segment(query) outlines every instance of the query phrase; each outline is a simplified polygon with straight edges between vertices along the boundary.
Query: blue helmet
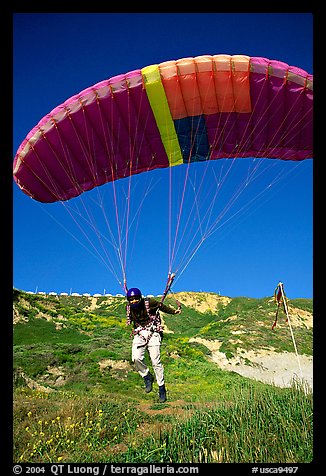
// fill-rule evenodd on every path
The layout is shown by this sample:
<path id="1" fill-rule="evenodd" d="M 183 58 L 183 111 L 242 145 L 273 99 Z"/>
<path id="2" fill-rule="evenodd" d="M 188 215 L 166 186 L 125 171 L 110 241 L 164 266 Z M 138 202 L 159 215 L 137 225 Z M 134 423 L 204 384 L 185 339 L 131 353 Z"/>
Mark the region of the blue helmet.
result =
<path id="1" fill-rule="evenodd" d="M 126 296 L 128 301 L 129 301 L 136 298 L 138 300 L 130 304 L 130 307 L 133 308 L 138 308 L 141 303 L 142 298 L 142 294 L 140 290 L 137 288 L 131 288 L 127 291 L 127 295 Z"/>

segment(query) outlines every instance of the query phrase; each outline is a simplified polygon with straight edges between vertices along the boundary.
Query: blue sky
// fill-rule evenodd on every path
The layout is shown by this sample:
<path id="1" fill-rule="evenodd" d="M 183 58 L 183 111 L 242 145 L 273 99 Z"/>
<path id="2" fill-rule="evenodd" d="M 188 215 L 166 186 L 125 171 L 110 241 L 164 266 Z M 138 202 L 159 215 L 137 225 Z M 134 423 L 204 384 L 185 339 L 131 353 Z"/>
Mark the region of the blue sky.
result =
<path id="1" fill-rule="evenodd" d="M 162 61 L 206 54 L 243 54 L 279 60 L 313 73 L 313 16 L 308 13 L 102 13 L 95 14 L 66 13 L 20 13 L 14 15 L 13 32 L 13 150 L 14 154 L 30 130 L 52 109 L 83 89 L 107 78 Z M 229 296 L 262 297 L 272 295 L 278 282 L 282 281 L 288 297 L 312 297 L 312 196 L 313 192 L 312 159 L 289 167 L 280 162 L 266 171 L 239 200 L 212 236 L 208 237 L 175 282 L 174 291 L 210 291 Z M 13 185 L 13 286 L 27 291 L 97 293 L 121 293 L 122 289 L 117 279 L 94 251 L 95 237 L 88 240 L 75 224 L 65 206 L 42 205 L 28 197 Z M 164 290 L 168 269 L 168 240 L 167 171 L 139 177 L 132 182 L 134 198 L 132 212 L 136 219 L 130 233 L 127 254 L 127 283 L 129 287 L 137 286 L 146 294 L 158 294 Z M 190 192 L 185 201 L 178 238 L 182 237 L 182 225 L 190 226 L 186 218 L 194 203 Z M 241 182 L 248 172 L 238 167 L 226 186 L 225 198 L 221 198 L 220 208 L 227 200 L 227 189 L 237 180 Z M 178 241 L 180 256 L 187 258 L 186 236 Z M 106 256 L 119 268 L 113 249 L 107 246 Z M 279 174 L 283 177 L 273 187 L 267 187 Z M 192 179 L 194 185 L 200 171 L 194 168 Z M 112 189 L 100 191 L 108 201 Z M 218 174 L 220 164 L 206 175 Z M 140 200 L 142 204 L 139 216 L 135 214 Z M 180 196 L 180 190 L 173 189 L 174 196 Z M 177 207 L 172 220 L 176 222 Z M 252 206 L 243 209 L 252 200 Z"/>

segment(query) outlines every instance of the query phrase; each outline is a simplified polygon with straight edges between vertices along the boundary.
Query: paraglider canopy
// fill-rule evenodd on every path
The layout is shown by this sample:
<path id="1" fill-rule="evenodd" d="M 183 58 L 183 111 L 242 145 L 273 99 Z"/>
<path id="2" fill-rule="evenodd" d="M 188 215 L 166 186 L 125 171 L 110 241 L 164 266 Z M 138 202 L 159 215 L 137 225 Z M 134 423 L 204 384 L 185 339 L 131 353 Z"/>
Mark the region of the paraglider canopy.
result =
<path id="1" fill-rule="evenodd" d="M 14 160 L 14 179 L 22 190 L 36 200 L 43 202 L 65 201 L 105 183 L 150 170 L 178 165 L 185 163 L 226 158 L 263 157 L 299 161 L 312 157 L 312 123 L 313 77 L 305 71 L 282 62 L 265 58 L 223 54 L 199 56 L 164 62 L 116 76 L 96 84 L 72 97 L 46 115 L 30 132 L 20 146 Z"/>

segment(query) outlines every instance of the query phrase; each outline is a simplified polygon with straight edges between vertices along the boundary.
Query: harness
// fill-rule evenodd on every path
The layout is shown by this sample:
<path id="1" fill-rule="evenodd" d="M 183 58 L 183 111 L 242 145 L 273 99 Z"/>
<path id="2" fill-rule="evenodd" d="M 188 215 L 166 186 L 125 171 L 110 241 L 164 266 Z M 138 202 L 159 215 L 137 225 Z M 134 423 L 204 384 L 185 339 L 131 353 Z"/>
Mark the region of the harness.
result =
<path id="1" fill-rule="evenodd" d="M 161 318 L 159 312 L 159 307 L 154 315 L 150 315 L 150 309 L 149 298 L 144 298 L 146 312 L 149 320 L 144 326 L 139 325 L 133 329 L 130 335 L 131 338 L 135 336 L 135 335 L 139 335 L 141 331 L 145 330 L 150 332 L 147 339 L 141 335 L 140 336 L 144 341 L 144 346 L 148 343 L 154 332 L 163 333 L 163 327 L 161 323 Z M 126 308 L 127 325 L 130 325 L 132 323 L 131 316 L 131 308 L 128 302 Z"/>

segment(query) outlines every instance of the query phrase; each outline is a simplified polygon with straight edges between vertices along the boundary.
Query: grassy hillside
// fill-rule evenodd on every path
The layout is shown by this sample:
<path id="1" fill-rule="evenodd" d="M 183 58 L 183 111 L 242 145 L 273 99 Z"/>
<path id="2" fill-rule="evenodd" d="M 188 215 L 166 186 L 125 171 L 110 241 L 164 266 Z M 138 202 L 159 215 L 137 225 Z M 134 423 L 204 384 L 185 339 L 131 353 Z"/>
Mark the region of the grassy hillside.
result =
<path id="1" fill-rule="evenodd" d="M 213 361 L 208 341 L 219 342 L 219 351 L 229 358 L 237 354 L 238 348 L 293 353 L 293 345 L 284 315 L 280 313 L 277 328 L 271 331 L 276 309 L 272 299 L 228 298 L 211 293 L 179 293 L 175 296 L 183 305 L 183 314 L 174 316 L 162 314 L 166 330 L 161 351 L 165 371 L 168 400 L 164 405 L 158 403 L 156 383 L 152 393 L 145 395 L 142 380 L 134 370 L 130 359 L 131 349 L 130 329 L 125 324 L 125 298 L 111 297 L 90 298 L 86 297 L 32 295 L 14 289 L 14 437 L 15 441 L 14 460 L 26 462 L 304 462 L 312 460 L 312 395 L 298 383 L 289 388 L 280 388 L 243 377 L 234 372 L 222 371 Z M 299 354 L 312 355 L 312 300 L 301 299 L 288 303 Z M 174 296 L 169 296 L 165 302 L 175 306 Z"/>

